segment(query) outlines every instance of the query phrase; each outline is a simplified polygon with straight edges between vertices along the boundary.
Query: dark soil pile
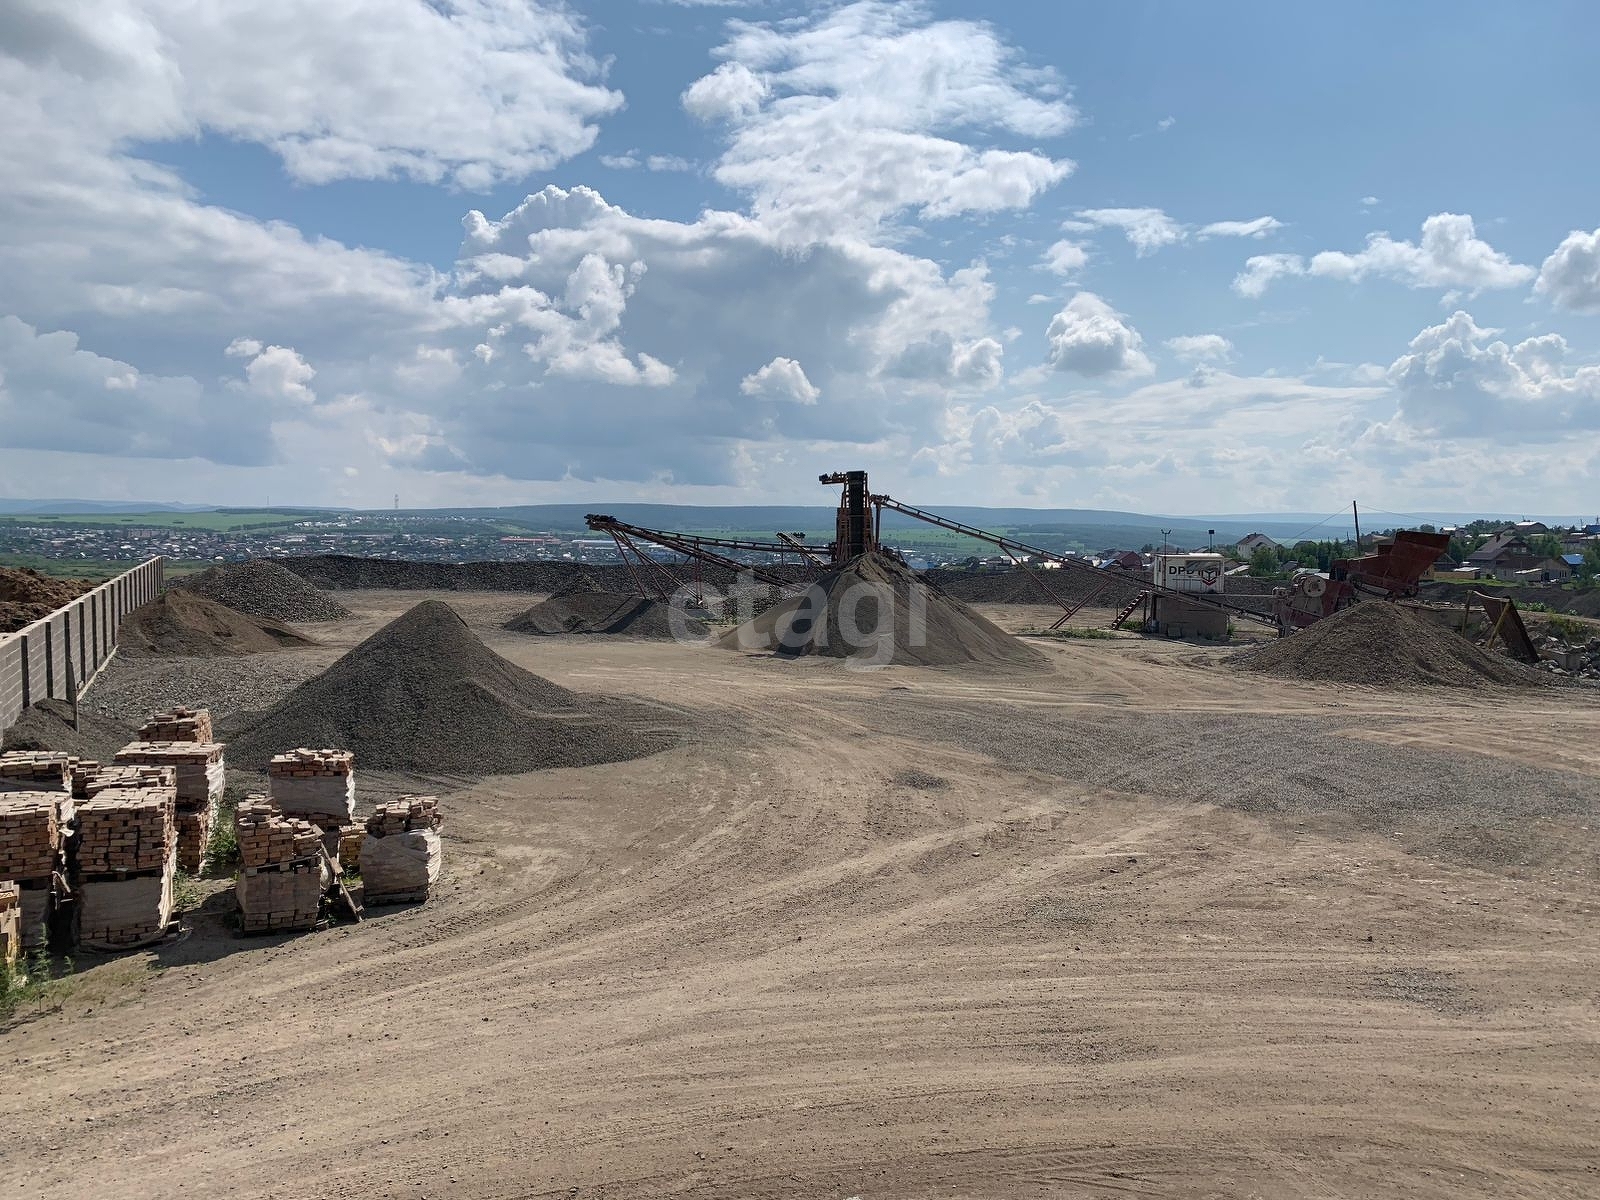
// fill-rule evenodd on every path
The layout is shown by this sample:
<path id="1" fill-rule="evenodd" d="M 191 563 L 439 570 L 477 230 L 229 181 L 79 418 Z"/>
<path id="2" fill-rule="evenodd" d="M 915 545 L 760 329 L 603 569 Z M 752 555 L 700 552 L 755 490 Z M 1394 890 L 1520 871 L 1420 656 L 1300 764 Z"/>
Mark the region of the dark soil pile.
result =
<path id="1" fill-rule="evenodd" d="M 45 700 L 23 711 L 16 722 L 5 730 L 2 745 L 5 750 L 49 750 L 64 752 L 103 763 L 111 762 L 116 752 L 136 738 L 136 729 L 98 715 L 89 708 L 87 696 L 80 706 L 78 731 L 72 728 L 70 703 L 62 700 Z"/>
<path id="2" fill-rule="evenodd" d="M 295 573 L 274 560 L 259 559 L 213 567 L 174 585 L 246 615 L 279 621 L 312 622 L 338 620 L 351 616 L 349 611 Z"/>
<path id="3" fill-rule="evenodd" d="M 512 631 L 543 635 L 609 635 L 654 640 L 673 640 L 672 606 L 665 602 L 617 592 L 572 590 L 557 594 L 507 622 L 505 628 Z M 705 623 L 685 611 L 678 618 L 679 629 L 689 637 L 702 638 L 709 632 Z"/>
<path id="4" fill-rule="evenodd" d="M 1421 613 L 1393 603 L 1373 599 L 1361 602 L 1290 636 L 1232 656 L 1228 661 L 1238 668 L 1290 679 L 1399 688 L 1432 686 L 1471 687 L 1487 685 L 1536 686 L 1549 682 L 1546 676 L 1518 662 L 1488 652 Z"/>
<path id="5" fill-rule="evenodd" d="M 0 568 L 0 633 L 15 632 L 40 619 L 98 585 L 93 580 L 47 576 L 28 568 Z"/>
<path id="6" fill-rule="evenodd" d="M 634 585 L 634 573 L 620 563 L 582 563 L 552 560 L 451 563 L 362 558 L 338 555 L 288 557 L 277 561 L 318 588 L 337 590 L 352 589 L 505 591 L 551 594 L 577 587 L 627 593 Z M 700 578 L 726 592 L 738 582 L 738 573 L 709 563 L 698 570 Z M 764 570 L 796 582 L 812 579 L 819 573 L 815 567 L 790 564 L 764 565 Z M 693 565 L 677 568 L 680 574 L 694 574 Z"/>
<path id="7" fill-rule="evenodd" d="M 848 659 L 858 663 L 930 666 L 967 665 L 1022 666 L 1044 661 L 1039 652 L 1008 635 L 991 622 L 888 557 L 869 553 L 821 576 L 805 593 L 779 603 L 722 637 L 719 646 L 749 651 L 767 650 L 786 657 L 815 656 Z"/>
<path id="8" fill-rule="evenodd" d="M 119 630 L 119 653 L 125 656 L 182 656 L 209 657 L 256 654 L 315 643 L 284 623 L 266 618 L 251 617 L 186 590 L 172 590 L 126 615 Z"/>
<path id="9" fill-rule="evenodd" d="M 452 608 L 439 600 L 417 605 L 346 654 L 323 673 L 298 687 L 273 709 L 229 738 L 229 761 L 260 768 L 272 755 L 301 746 L 349 748 L 361 767 L 431 774 L 485 775 L 621 761 L 654 753 L 676 743 L 677 737 L 658 712 L 618 700 L 578 696 L 497 656 L 480 642 Z"/>

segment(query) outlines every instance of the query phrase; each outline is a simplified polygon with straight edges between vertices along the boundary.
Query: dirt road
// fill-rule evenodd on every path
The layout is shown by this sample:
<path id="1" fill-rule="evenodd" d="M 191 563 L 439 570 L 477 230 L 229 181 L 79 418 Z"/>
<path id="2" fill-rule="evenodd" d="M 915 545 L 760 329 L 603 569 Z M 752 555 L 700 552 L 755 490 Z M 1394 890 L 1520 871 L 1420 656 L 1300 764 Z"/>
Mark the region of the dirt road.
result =
<path id="1" fill-rule="evenodd" d="M 95 961 L 60 1011 L 0 1034 L 0 1195 L 306 1197 L 853 1197 L 1589 1197 L 1600 1193 L 1600 897 L 1596 887 L 1600 704 L 1564 695 L 1327 693 L 1219 671 L 1212 652 L 1140 639 L 1044 643 L 1049 669 L 998 674 L 788 663 L 661 643 L 521 637 L 496 628 L 526 596 L 450 595 L 496 651 L 568 687 L 675 704 L 698 715 L 692 744 L 634 763 L 485 780 L 446 797 L 446 877 L 430 904 L 296 939 L 237 940 L 214 912 L 194 915 L 188 939 L 151 955 Z M 299 654 L 307 672 L 421 596 L 349 592 L 357 619 L 315 631 L 328 645 Z"/>

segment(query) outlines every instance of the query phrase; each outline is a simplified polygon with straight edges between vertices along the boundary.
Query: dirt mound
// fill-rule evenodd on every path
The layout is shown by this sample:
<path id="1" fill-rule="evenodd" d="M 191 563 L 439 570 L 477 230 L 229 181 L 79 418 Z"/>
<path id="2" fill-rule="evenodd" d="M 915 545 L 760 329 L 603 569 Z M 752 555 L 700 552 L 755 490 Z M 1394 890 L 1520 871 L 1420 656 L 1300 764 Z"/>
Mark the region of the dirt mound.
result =
<path id="1" fill-rule="evenodd" d="M 95 580 L 51 577 L 29 568 L 0 568 L 0 633 L 15 632 L 40 619 L 98 585 Z"/>
<path id="2" fill-rule="evenodd" d="M 182 589 L 169 591 L 125 616 L 119 632 L 119 653 L 128 656 L 169 656 L 215 657 L 256 654 L 315 643 L 284 623 L 264 618 L 252 617 Z"/>
<path id="3" fill-rule="evenodd" d="M 96 714 L 88 704 L 93 692 L 80 705 L 78 730 L 72 728 L 70 703 L 63 700 L 45 700 L 23 711 L 0 740 L 0 748 L 7 750 L 54 750 L 105 763 L 111 762 L 116 752 L 135 738 L 136 728 Z"/>
<path id="4" fill-rule="evenodd" d="M 578 696 L 497 656 L 480 642 L 451 607 L 439 600 L 417 605 L 346 654 L 323 673 L 298 687 L 273 709 L 229 738 L 229 760 L 259 768 L 271 755 L 300 746 L 350 748 L 361 767 L 433 774 L 486 775 L 628 760 L 674 745 L 676 738 L 659 713 L 616 700 Z"/>
<path id="5" fill-rule="evenodd" d="M 605 591 L 567 591 L 553 596 L 507 622 L 505 628 L 512 631 L 543 635 L 611 635 L 653 640 L 672 640 L 674 636 L 672 606 L 665 602 L 628 594 Z M 677 619 L 678 629 L 688 636 L 702 639 L 709 631 L 704 622 L 684 611 Z"/>
<path id="6" fill-rule="evenodd" d="M 1470 687 L 1494 684 L 1532 687 L 1547 682 L 1546 676 L 1517 662 L 1490 653 L 1419 612 L 1381 600 L 1365 600 L 1288 637 L 1230 657 L 1236 668 L 1292 679 L 1400 688 L 1424 686 Z"/>
<path id="7" fill-rule="evenodd" d="M 892 559 L 878 554 L 865 554 L 817 579 L 807 591 L 772 607 L 721 638 L 718 644 L 730 649 L 769 650 L 786 658 L 814 655 L 850 660 L 863 665 L 906 665 L 937 666 L 975 664 L 1006 666 L 1028 665 L 1044 661 L 1039 652 L 1011 637 L 992 623 Z"/>
<path id="8" fill-rule="evenodd" d="M 351 616 L 349 611 L 295 573 L 273 560 L 257 559 L 244 562 L 213 567 L 175 585 L 246 615 L 279 621 L 308 622 L 339 620 Z"/>

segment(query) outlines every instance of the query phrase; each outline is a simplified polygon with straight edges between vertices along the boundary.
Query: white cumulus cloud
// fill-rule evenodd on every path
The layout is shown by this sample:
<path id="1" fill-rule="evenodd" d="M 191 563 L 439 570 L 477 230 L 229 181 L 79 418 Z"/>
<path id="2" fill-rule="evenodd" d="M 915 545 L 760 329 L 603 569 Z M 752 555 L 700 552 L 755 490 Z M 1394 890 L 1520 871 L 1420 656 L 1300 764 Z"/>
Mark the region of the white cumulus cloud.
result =
<path id="1" fill-rule="evenodd" d="M 1154 370 L 1153 363 L 1144 352 L 1142 337 L 1126 318 L 1095 293 L 1079 292 L 1052 319 L 1047 329 L 1048 360 L 1055 369 L 1092 377 L 1116 375 L 1129 376 L 1148 374 Z"/>
<path id="2" fill-rule="evenodd" d="M 1243 270 L 1233 279 L 1232 286 L 1237 293 L 1248 298 L 1259 298 L 1275 280 L 1285 277 L 1302 276 L 1307 272 L 1302 256 L 1286 253 L 1252 256 L 1247 260 Z"/>
<path id="3" fill-rule="evenodd" d="M 1423 221 L 1420 242 L 1395 241 L 1382 231 L 1369 236 L 1365 249 L 1355 253 L 1324 251 L 1312 257 L 1307 271 L 1314 276 L 1359 281 L 1372 274 L 1393 280 L 1414 288 L 1444 288 L 1475 295 L 1484 290 L 1519 286 L 1535 278 L 1534 268 L 1516 263 L 1476 236 L 1474 220 L 1468 214 L 1438 213 Z"/>
<path id="4" fill-rule="evenodd" d="M 1166 246 L 1185 242 L 1193 235 L 1203 240 L 1215 237 L 1243 237 L 1261 239 L 1282 228 L 1282 222 L 1269 215 L 1247 220 L 1222 220 L 1193 228 L 1178 221 L 1157 207 L 1083 209 L 1075 214 L 1076 219 L 1065 223 L 1064 229 L 1081 232 L 1101 228 L 1113 228 L 1121 230 L 1139 257 L 1145 257 Z"/>
<path id="5" fill-rule="evenodd" d="M 1572 231 L 1542 264 L 1535 287 L 1560 307 L 1579 312 L 1600 312 L 1600 228 L 1592 232 Z"/>
<path id="6" fill-rule="evenodd" d="M 1233 350 L 1232 342 L 1219 334 L 1177 335 L 1164 343 L 1179 359 L 1190 362 L 1202 362 L 1225 361 L 1231 357 Z"/>
<path id="7" fill-rule="evenodd" d="M 1282 222 L 1271 216 L 1263 216 L 1249 220 L 1228 220 L 1215 222 L 1202 226 L 1198 232 L 1201 238 L 1220 237 L 1235 237 L 1250 238 L 1259 240 L 1282 228 Z"/>
<path id="8" fill-rule="evenodd" d="M 820 395 L 819 389 L 812 384 L 799 363 L 790 358 L 777 357 L 741 380 L 740 393 L 757 398 L 789 401 L 805 405 L 815 405 Z"/>
<path id="9" fill-rule="evenodd" d="M 1044 268 L 1053 273 L 1065 277 L 1073 276 L 1086 265 L 1088 260 L 1087 249 L 1080 244 L 1069 240 L 1059 240 L 1049 247 L 1043 261 Z"/>

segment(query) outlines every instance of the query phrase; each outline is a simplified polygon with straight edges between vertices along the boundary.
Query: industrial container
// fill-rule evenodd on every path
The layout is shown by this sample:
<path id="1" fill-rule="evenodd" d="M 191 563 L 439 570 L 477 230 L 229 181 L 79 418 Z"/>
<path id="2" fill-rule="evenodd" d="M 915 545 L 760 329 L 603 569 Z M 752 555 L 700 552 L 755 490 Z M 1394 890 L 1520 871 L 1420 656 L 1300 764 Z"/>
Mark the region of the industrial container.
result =
<path id="1" fill-rule="evenodd" d="M 1157 554 L 1154 560 L 1154 581 L 1158 586 L 1171 590 L 1194 593 L 1221 594 L 1224 590 L 1224 557 L 1214 553 L 1193 553 L 1189 554 Z"/>

